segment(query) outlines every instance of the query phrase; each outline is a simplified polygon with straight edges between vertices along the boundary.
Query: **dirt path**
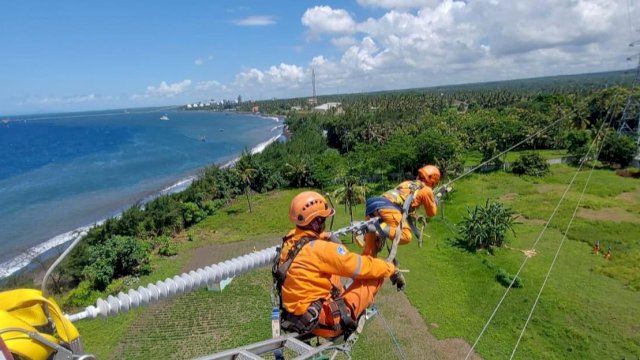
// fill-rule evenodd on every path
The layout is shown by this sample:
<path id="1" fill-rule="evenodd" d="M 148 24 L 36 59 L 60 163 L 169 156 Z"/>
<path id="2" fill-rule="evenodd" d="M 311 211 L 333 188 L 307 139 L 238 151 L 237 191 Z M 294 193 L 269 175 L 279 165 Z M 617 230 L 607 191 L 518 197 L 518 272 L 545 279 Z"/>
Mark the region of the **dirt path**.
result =
<path id="1" fill-rule="evenodd" d="M 221 244 L 205 245 L 194 250 L 189 261 L 182 271 L 186 272 L 226 260 L 249 253 L 255 250 L 261 250 L 265 248 L 279 244 L 281 241 L 281 235 L 270 235 L 243 241 Z"/>
<path id="2" fill-rule="evenodd" d="M 606 221 L 619 222 L 625 222 L 640 223 L 640 217 L 636 214 L 631 213 L 622 208 L 613 207 L 615 208 L 605 208 L 597 210 L 588 209 L 584 208 L 580 208 L 577 215 L 583 219 L 592 220 Z"/>
<path id="3" fill-rule="evenodd" d="M 271 306 L 269 299 L 270 275 L 269 270 L 261 270 L 244 275 L 234 280 L 230 286 L 221 293 L 214 293 L 202 290 L 153 305 L 143 312 L 127 331 L 122 341 L 112 353 L 111 359 L 192 358 L 267 338 L 270 334 L 270 323 L 265 320 Z M 406 359 L 461 359 L 466 355 L 470 345 L 460 339 L 438 340 L 432 335 L 418 311 L 410 303 L 403 293 L 398 293 L 388 281 L 378 295 L 377 304 L 382 314 L 370 320 L 352 354 L 354 359 L 382 359 L 401 358 L 389 332 L 387 325 L 397 339 Z M 189 271 L 253 251 L 254 247 L 259 250 L 278 243 L 280 237 L 273 235 L 235 243 L 207 245 L 193 250 L 189 261 L 182 270 Z M 471 359 L 480 359 L 476 355 Z"/>
<path id="4" fill-rule="evenodd" d="M 403 359 L 390 333 L 395 336 L 405 359 L 463 359 L 471 346 L 462 339 L 455 339 L 439 340 L 429 332 L 429 328 L 417 310 L 402 292 L 397 292 L 390 282 L 386 282 L 377 298 L 376 303 L 382 315 L 378 314 L 367 323 L 365 330 L 354 350 L 353 359 L 369 358 L 373 355 L 380 359 Z M 470 359 L 482 359 L 474 354 Z"/>

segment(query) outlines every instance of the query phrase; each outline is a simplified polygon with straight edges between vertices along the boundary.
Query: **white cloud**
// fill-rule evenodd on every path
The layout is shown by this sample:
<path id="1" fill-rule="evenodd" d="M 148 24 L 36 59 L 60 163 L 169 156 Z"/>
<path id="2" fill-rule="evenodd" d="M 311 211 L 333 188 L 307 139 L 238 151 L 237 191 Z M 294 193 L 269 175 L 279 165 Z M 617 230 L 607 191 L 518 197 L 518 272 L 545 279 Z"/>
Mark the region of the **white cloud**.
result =
<path id="1" fill-rule="evenodd" d="M 357 3 L 363 6 L 375 7 L 391 9 L 392 8 L 420 8 L 428 6 L 433 6 L 438 4 L 439 0 L 357 0 Z"/>
<path id="2" fill-rule="evenodd" d="M 264 26 L 276 24 L 274 17 L 270 16 L 250 16 L 243 19 L 233 21 L 234 24 L 241 26 Z"/>
<path id="3" fill-rule="evenodd" d="M 194 60 L 194 64 L 198 66 L 200 66 L 205 65 L 205 64 L 210 62 L 214 59 L 213 55 L 209 55 L 206 57 L 199 57 Z"/>
<path id="4" fill-rule="evenodd" d="M 131 96 L 132 100 L 154 97 L 173 97 L 180 94 L 184 93 L 190 86 L 192 82 L 188 79 L 187 79 L 180 82 L 171 84 L 166 84 L 168 83 L 162 80 L 158 87 L 152 86 L 148 86 L 144 95 L 139 94 L 135 94 Z"/>
<path id="5" fill-rule="evenodd" d="M 349 13 L 345 10 L 339 9 L 333 9 L 328 6 L 317 6 L 306 10 L 301 20 L 302 24 L 308 27 L 310 31 L 310 33 L 315 35 L 325 33 L 350 33 L 355 31 L 355 26 L 356 24 Z"/>
<path id="6" fill-rule="evenodd" d="M 254 68 L 236 75 L 235 85 L 242 87 L 257 85 L 296 87 L 306 78 L 305 70 L 301 67 L 282 63 L 278 66 L 271 66 L 267 71 L 262 71 Z"/>
<path id="7" fill-rule="evenodd" d="M 359 5 L 387 9 L 376 17 L 358 19 L 344 9 L 335 9 L 328 6 L 317 6 L 307 9 L 301 19 L 311 38 L 321 41 L 328 41 L 334 48 L 330 56 L 317 54 L 306 67 L 299 67 L 296 73 L 305 75 L 290 78 L 274 75 L 283 72 L 282 64 L 274 70 L 251 69 L 236 75 L 236 82 L 249 92 L 263 93 L 265 97 L 307 95 L 306 86 L 310 86 L 310 68 L 315 68 L 318 93 L 378 90 L 507 79 L 619 69 L 632 66 L 627 63 L 629 34 L 626 5 L 608 0 L 521 0 L 517 1 L 495 0 L 358 0 Z M 323 34 L 332 35 L 327 39 L 322 39 Z"/>
<path id="8" fill-rule="evenodd" d="M 220 83 L 220 82 L 214 80 L 210 80 L 208 81 L 202 81 L 198 83 L 194 88 L 198 91 L 206 91 L 212 89 L 225 91 L 227 90 L 227 86 Z"/>
<path id="9" fill-rule="evenodd" d="M 92 93 L 92 94 L 76 96 L 60 97 L 51 97 L 31 98 L 26 101 L 32 103 L 47 104 L 60 103 L 64 104 L 75 103 L 80 103 L 91 102 L 101 100 L 112 100 L 112 96 L 98 96 Z"/>
<path id="10" fill-rule="evenodd" d="M 368 72 L 381 67 L 384 63 L 387 50 L 381 51 L 380 50 L 373 39 L 369 37 L 365 37 L 360 44 L 351 46 L 344 54 L 341 60 L 341 63 L 349 68 L 364 72 Z"/>
<path id="11" fill-rule="evenodd" d="M 352 45 L 353 45 L 357 43 L 356 39 L 352 36 L 341 36 L 343 37 L 332 38 L 331 40 L 331 44 L 335 46 L 336 48 L 341 49 L 345 49 Z"/>

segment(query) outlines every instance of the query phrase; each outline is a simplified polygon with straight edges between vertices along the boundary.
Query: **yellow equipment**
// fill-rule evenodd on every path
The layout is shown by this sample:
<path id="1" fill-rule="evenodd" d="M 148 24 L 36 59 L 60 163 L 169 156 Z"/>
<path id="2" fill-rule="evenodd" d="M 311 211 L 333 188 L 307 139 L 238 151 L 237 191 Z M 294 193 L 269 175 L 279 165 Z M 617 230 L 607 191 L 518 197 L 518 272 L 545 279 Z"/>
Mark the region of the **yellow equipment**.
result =
<path id="1" fill-rule="evenodd" d="M 0 292 L 0 336 L 11 353 L 17 358 L 39 360 L 50 359 L 54 360 L 63 359 L 93 359 L 93 355 L 84 355 L 79 334 L 76 328 L 65 316 L 54 300 L 45 298 L 40 290 L 26 289 L 19 289 Z"/>

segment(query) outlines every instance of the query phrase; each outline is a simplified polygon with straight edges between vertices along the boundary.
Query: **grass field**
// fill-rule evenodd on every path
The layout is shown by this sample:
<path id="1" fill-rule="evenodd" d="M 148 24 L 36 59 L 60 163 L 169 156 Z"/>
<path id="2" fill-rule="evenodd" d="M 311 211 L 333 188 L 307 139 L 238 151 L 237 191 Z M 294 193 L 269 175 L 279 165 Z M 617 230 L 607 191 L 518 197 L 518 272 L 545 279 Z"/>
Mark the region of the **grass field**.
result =
<path id="1" fill-rule="evenodd" d="M 462 161 L 464 166 L 473 166 L 477 165 L 482 162 L 482 155 L 479 151 L 466 153 L 462 157 Z M 568 155 L 566 150 L 540 150 L 534 151 L 537 153 L 544 159 L 556 159 L 564 157 Z M 512 151 L 507 153 L 506 159 L 500 159 L 510 163 L 514 161 L 519 158 L 522 153 L 528 153 L 532 151 Z"/>
<path id="2" fill-rule="evenodd" d="M 567 166 L 553 166 L 551 175 L 541 179 L 518 177 L 503 173 L 473 176 L 456 184 L 456 190 L 445 210 L 447 221 L 437 218 L 430 225 L 429 240 L 420 252 L 410 247 L 402 248 L 399 256 L 409 270 L 407 296 L 428 322 L 439 324 L 430 330 L 440 338 L 461 337 L 473 343 L 506 289 L 495 280 L 497 269 L 502 268 L 514 275 L 525 257 L 518 249 L 530 249 L 574 173 L 574 169 Z M 638 252 L 640 248 L 640 233 L 635 222 L 621 221 L 607 214 L 623 213 L 632 218 L 638 219 L 638 192 L 640 184 L 637 180 L 622 178 L 607 170 L 597 170 L 592 178 L 581 206 L 599 211 L 603 218 L 599 220 L 576 218 L 538 304 L 515 358 L 524 359 L 544 358 L 571 359 L 637 358 L 640 354 L 640 332 L 639 323 L 640 305 Z M 588 175 L 586 171 L 579 174 L 563 205 L 536 247 L 537 254 L 529 260 L 521 275 L 525 288 L 511 290 L 478 346 L 478 351 L 486 359 L 496 359 L 509 357 L 539 290 Z M 493 255 L 483 252 L 472 254 L 451 245 L 454 234 L 448 226 L 458 221 L 466 211 L 465 207 L 484 202 L 486 198 L 498 199 L 508 204 L 522 216 L 522 223 L 516 226 L 517 237 L 512 237 L 509 249 L 501 249 Z M 614 255 L 610 261 L 591 253 L 591 247 L 599 239 L 602 248 L 611 243 Z"/>
<path id="3" fill-rule="evenodd" d="M 393 328 L 408 358 L 420 358 L 420 351 L 434 342 L 424 342 L 428 331 L 439 339 L 461 338 L 472 344 L 505 290 L 494 278 L 499 268 L 515 273 L 525 257 L 520 250 L 530 249 L 574 173 L 574 167 L 552 166 L 552 174 L 542 179 L 515 176 L 499 172 L 469 177 L 455 184 L 455 190 L 445 206 L 446 222 L 438 215 L 429 225 L 424 247 L 419 249 L 415 241 L 400 249 L 401 267 L 409 269 L 406 295 L 414 309 L 412 319 L 403 319 L 392 305 L 393 297 L 384 298 L 381 307 Z M 547 283 L 515 358 L 522 359 L 573 359 L 640 358 L 640 234 L 637 229 L 640 216 L 640 181 L 619 177 L 607 170 L 597 170 L 594 174 L 577 217 Z M 87 350 L 104 358 L 189 358 L 263 339 L 270 335 L 270 276 L 267 269 L 239 277 L 221 293 L 203 290 L 107 320 L 82 321 L 79 325 Z M 243 198 L 188 230 L 194 241 L 186 241 L 187 234 L 181 234 L 180 253 L 175 258 L 161 259 L 151 275 L 139 280 L 143 284 L 199 266 L 216 262 L 276 243 L 289 227 L 287 212 L 290 199 L 300 191 L 283 191 L 254 196 L 254 212 L 249 214 Z M 567 198 L 536 247 L 537 254 L 530 259 L 521 275 L 525 286 L 510 292 L 476 349 L 484 359 L 500 359 L 509 357 L 542 283 L 588 174 L 584 171 L 578 177 Z M 465 207 L 483 203 L 487 198 L 498 199 L 511 206 L 521 217 L 507 249 L 500 249 L 492 255 L 485 252 L 471 254 L 452 245 L 453 226 L 466 211 Z M 380 320 L 374 319 L 354 351 L 355 358 L 393 358 L 396 350 Z M 613 256 L 610 261 L 590 253 L 596 239 L 604 250 L 611 243 Z M 344 207 L 338 206 L 335 227 L 346 225 Z M 414 327 L 401 327 L 408 322 L 416 322 Z M 360 215 L 363 209 L 359 208 L 354 213 Z"/>

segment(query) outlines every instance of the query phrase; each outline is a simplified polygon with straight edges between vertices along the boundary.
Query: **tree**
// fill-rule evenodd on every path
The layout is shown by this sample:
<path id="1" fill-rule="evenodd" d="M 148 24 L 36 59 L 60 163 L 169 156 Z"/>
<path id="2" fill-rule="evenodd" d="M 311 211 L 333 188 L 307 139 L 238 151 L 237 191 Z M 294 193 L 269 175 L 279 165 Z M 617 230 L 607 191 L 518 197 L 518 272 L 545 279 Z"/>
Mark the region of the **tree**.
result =
<path id="1" fill-rule="evenodd" d="M 291 157 L 285 165 L 286 170 L 286 174 L 292 186 L 297 187 L 301 187 L 308 186 L 312 185 L 312 176 L 308 161 L 304 158 L 300 156 L 301 157 Z"/>
<path id="2" fill-rule="evenodd" d="M 419 134 L 416 140 L 417 157 L 416 158 L 416 168 L 428 164 L 434 164 L 441 168 L 443 172 L 450 171 L 453 173 L 461 168 L 461 164 L 459 156 L 461 149 L 460 141 L 454 136 L 438 129 L 429 129 Z"/>
<path id="3" fill-rule="evenodd" d="M 573 163 L 580 163 L 587 154 L 589 150 L 589 144 L 591 141 L 591 133 L 587 130 L 575 130 L 567 133 L 565 137 L 565 141 L 567 148 L 568 152 L 573 158 Z"/>
<path id="4" fill-rule="evenodd" d="M 515 174 L 522 175 L 539 176 L 543 176 L 549 173 L 549 164 L 537 153 L 529 153 L 527 154 L 521 154 L 519 158 L 515 160 L 511 166 L 511 171 Z"/>
<path id="5" fill-rule="evenodd" d="M 251 202 L 250 197 L 250 193 L 249 195 L 251 185 L 253 178 L 257 175 L 257 170 L 251 167 L 246 162 L 238 161 L 234 169 L 241 181 L 243 185 L 245 194 L 247 199 L 249 208 L 249 212 L 252 212 Z"/>
<path id="6" fill-rule="evenodd" d="M 467 207 L 467 214 L 458 225 L 461 232 L 461 236 L 458 240 L 463 246 L 472 251 L 482 248 L 490 249 L 495 246 L 500 247 L 506 243 L 506 234 L 509 230 L 515 235 L 513 228 L 515 223 L 513 210 L 498 202 L 492 202 L 488 198 L 484 206 L 480 205 L 476 206 L 473 210 Z"/>
<path id="7" fill-rule="evenodd" d="M 398 173 L 403 174 L 407 172 L 411 172 L 417 165 L 417 155 L 416 138 L 403 131 L 401 132 L 397 132 L 392 135 L 382 149 L 382 153 L 389 163 L 390 166 Z"/>
<path id="8" fill-rule="evenodd" d="M 612 130 L 608 130 L 605 136 L 601 151 L 598 158 L 600 160 L 612 164 L 617 164 L 622 167 L 628 166 L 636 154 L 637 148 L 634 139 L 626 135 L 618 133 Z"/>
<path id="9" fill-rule="evenodd" d="M 118 236 L 114 236 L 104 243 L 92 247 L 89 252 L 92 262 L 83 270 L 83 274 L 86 280 L 90 282 L 92 288 L 102 290 L 106 288 L 114 278 L 130 275 L 138 276 L 149 273 L 151 269 L 150 264 L 149 247 L 147 243 L 132 237 Z"/>
<path id="10" fill-rule="evenodd" d="M 365 201 L 365 197 L 366 191 L 365 187 L 361 185 L 357 185 L 358 179 L 354 177 L 350 176 L 346 176 L 341 179 L 341 186 L 335 190 L 333 194 L 336 199 L 339 203 L 345 204 L 345 208 L 348 208 L 351 223 L 353 220 L 353 214 L 352 210 L 353 206 L 359 203 L 363 203 Z"/>
<path id="11" fill-rule="evenodd" d="M 346 171 L 346 167 L 345 158 L 339 154 L 339 152 L 335 149 L 328 149 L 314 158 L 313 159 L 313 174 L 314 182 L 321 187 L 325 188 L 333 184 L 337 176 L 342 176 Z"/>

